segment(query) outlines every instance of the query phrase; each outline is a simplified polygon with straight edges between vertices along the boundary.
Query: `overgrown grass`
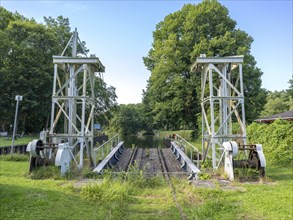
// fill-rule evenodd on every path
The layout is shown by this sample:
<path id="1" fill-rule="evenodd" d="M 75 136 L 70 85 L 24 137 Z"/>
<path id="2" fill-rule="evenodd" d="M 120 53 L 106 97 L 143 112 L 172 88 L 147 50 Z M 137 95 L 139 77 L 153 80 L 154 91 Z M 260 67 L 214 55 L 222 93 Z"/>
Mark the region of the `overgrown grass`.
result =
<path id="1" fill-rule="evenodd" d="M 1 219 L 102 219 L 181 219 L 180 214 L 173 199 L 172 191 L 167 182 L 161 177 L 148 177 L 141 172 L 123 173 L 116 175 L 108 173 L 98 179 L 92 179 L 87 185 L 79 185 L 79 179 L 70 179 L 49 177 L 45 179 L 33 179 L 27 174 L 29 162 L 0 160 L 0 207 Z M 293 173 L 292 168 L 268 167 L 267 172 L 267 182 L 241 183 L 234 182 L 235 190 L 222 190 L 218 184 L 214 189 L 198 188 L 189 184 L 186 180 L 171 178 L 177 194 L 177 199 L 188 219 L 292 219 L 292 185 Z M 55 168 L 51 167 L 53 173 L 59 173 Z M 41 172 L 45 173 L 50 171 L 44 168 Z"/>
<path id="2" fill-rule="evenodd" d="M 293 197 L 292 188 L 293 172 L 291 168 L 287 168 L 269 167 L 267 171 L 268 175 L 266 182 L 248 182 L 244 183 L 234 182 L 233 185 L 236 190 L 223 190 L 218 185 L 215 189 L 200 188 L 192 187 L 185 182 L 180 182 L 176 180 L 177 191 L 178 197 L 183 205 L 184 211 L 188 216 L 192 216 L 196 219 L 274 219 L 292 219 L 293 215 L 292 205 Z"/>
<path id="3" fill-rule="evenodd" d="M 28 163 L 29 159 L 29 154 L 19 154 L 13 153 L 15 154 L 0 155 L 0 161 L 27 161 Z"/>
<path id="4" fill-rule="evenodd" d="M 32 179 L 38 180 L 45 179 L 52 179 L 57 180 L 66 179 L 66 175 L 65 177 L 62 177 L 60 174 L 60 168 L 56 166 L 42 166 L 37 169 L 33 170 L 27 177 L 31 178 Z"/>

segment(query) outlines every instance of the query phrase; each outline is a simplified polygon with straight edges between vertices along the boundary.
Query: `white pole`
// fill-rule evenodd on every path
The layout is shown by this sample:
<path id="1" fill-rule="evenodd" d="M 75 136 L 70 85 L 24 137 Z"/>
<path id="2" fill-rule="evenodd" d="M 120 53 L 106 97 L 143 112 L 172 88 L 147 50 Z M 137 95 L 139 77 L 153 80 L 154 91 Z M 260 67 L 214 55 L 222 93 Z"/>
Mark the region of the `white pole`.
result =
<path id="1" fill-rule="evenodd" d="M 16 130 L 17 119 L 18 113 L 19 101 L 22 101 L 22 96 L 16 95 L 15 98 L 16 102 L 17 100 L 16 107 L 15 115 L 14 124 L 12 139 L 12 142 L 10 154 L 12 155 L 14 152 L 14 142 Z"/>

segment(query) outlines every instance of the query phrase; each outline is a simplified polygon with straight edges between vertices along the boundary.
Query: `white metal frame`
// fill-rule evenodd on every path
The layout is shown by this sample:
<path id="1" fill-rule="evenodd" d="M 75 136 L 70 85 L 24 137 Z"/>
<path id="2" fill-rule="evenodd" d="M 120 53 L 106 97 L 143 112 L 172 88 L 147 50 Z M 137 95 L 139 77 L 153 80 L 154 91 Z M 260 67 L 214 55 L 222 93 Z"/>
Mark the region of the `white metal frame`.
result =
<path id="1" fill-rule="evenodd" d="M 61 56 L 53 56 L 54 70 L 53 92 L 52 97 L 51 120 L 49 135 L 49 142 L 52 143 L 68 142 L 70 149 L 79 148 L 73 151 L 79 152 L 79 157 L 80 159 L 78 167 L 83 168 L 83 150 L 85 146 L 89 157 L 92 147 L 93 149 L 94 125 L 94 113 L 96 100 L 94 86 L 95 88 L 95 72 L 104 72 L 105 68 L 97 57 L 77 57 L 77 48 L 79 40 L 77 31 L 75 30 L 71 38 Z M 69 45 L 72 45 L 72 57 L 67 57 L 63 56 L 66 50 Z M 60 123 L 63 123 L 63 130 L 61 133 L 60 130 Z M 80 45 L 84 51 L 84 47 L 80 44 Z M 59 130 L 56 129 L 57 126 Z"/>
<path id="2" fill-rule="evenodd" d="M 243 75 L 242 70 L 243 56 L 234 56 L 230 57 L 198 57 L 196 62 L 192 65 L 192 71 L 196 71 L 200 70 L 201 74 L 201 98 L 202 120 L 202 150 L 204 161 L 208 155 L 209 149 L 212 149 L 212 164 L 214 169 L 218 168 L 224 156 L 224 149 L 222 145 L 223 142 L 232 140 L 241 139 L 244 145 L 246 142 L 245 114 L 244 103 Z M 232 117 L 234 116 L 240 127 L 241 132 L 233 134 L 232 129 Z M 239 113 L 239 112 L 241 112 L 241 118 Z"/>

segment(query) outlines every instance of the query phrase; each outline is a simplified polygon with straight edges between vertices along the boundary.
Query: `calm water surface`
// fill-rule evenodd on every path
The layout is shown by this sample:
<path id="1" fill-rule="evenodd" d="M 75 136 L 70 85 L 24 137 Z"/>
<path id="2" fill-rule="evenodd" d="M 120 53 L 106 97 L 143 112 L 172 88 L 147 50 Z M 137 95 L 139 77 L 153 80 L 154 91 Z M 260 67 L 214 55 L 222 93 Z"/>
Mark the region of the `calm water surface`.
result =
<path id="1" fill-rule="evenodd" d="M 142 148 L 148 148 L 161 147 L 163 146 L 163 142 L 162 138 L 160 138 L 154 135 L 144 135 L 140 136 L 132 135 L 126 135 L 128 136 L 123 136 L 122 139 L 124 141 L 124 145 L 125 147 L 129 147 L 136 146 Z"/>

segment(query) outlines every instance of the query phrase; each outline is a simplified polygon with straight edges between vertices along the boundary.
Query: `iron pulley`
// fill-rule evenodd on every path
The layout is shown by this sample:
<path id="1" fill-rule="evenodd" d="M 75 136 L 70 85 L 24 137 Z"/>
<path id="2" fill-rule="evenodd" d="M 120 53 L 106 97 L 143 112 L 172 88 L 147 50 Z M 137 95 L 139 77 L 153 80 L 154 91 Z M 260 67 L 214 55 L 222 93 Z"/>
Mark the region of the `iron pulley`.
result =
<path id="1" fill-rule="evenodd" d="M 250 169 L 254 169 L 258 172 L 260 177 L 264 177 L 265 173 L 266 161 L 263 152 L 262 147 L 263 146 L 259 144 L 251 145 L 239 145 L 234 141 L 230 141 L 232 142 L 225 142 L 223 143 L 225 158 L 224 156 L 225 172 L 227 176 L 228 176 L 230 180 L 234 180 L 234 169 L 237 168 Z M 248 158 L 241 159 L 237 159 L 239 150 L 240 151 L 249 151 L 248 156 Z"/>

